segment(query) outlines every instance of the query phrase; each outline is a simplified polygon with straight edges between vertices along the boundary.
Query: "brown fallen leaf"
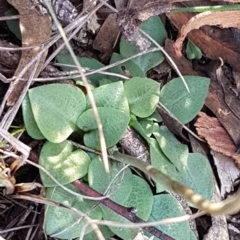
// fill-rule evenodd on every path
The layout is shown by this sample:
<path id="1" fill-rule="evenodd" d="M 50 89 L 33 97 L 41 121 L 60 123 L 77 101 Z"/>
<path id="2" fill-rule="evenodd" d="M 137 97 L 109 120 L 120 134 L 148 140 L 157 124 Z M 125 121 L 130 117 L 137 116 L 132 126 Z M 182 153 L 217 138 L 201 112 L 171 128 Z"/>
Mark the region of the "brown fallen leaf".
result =
<path id="1" fill-rule="evenodd" d="M 215 151 L 221 153 L 234 159 L 239 167 L 240 167 L 240 155 L 236 153 L 237 148 L 236 147 L 233 141 L 228 133 L 223 127 L 217 118 L 211 117 L 202 112 L 200 112 L 196 121 L 194 125 L 199 136 L 205 139 L 209 145 L 210 148 Z"/>
<path id="2" fill-rule="evenodd" d="M 231 192 L 233 189 L 234 183 L 239 179 L 240 175 L 240 168 L 238 168 L 236 164 L 232 160 L 232 158 L 227 156 L 220 153 L 214 152 L 216 151 L 211 151 L 211 155 L 212 155 L 215 166 L 218 173 L 218 177 L 220 181 L 221 185 L 221 194 L 223 197 L 227 195 L 226 194 Z"/>
<path id="3" fill-rule="evenodd" d="M 199 71 L 195 71 L 193 68 L 191 61 L 187 60 L 184 56 L 179 57 L 177 56 L 173 46 L 174 42 L 172 40 L 168 39 L 166 39 L 165 42 L 165 48 L 166 52 L 170 55 L 171 58 L 178 67 L 178 68 L 182 75 L 189 75 L 204 76 L 204 74 L 203 73 Z"/>
<path id="4" fill-rule="evenodd" d="M 91 32 L 95 33 L 100 27 L 100 26 L 98 22 L 98 18 L 96 14 L 97 13 L 95 13 L 91 15 L 91 17 L 88 21 L 84 28 L 85 28 L 86 31 L 90 30 Z M 96 6 L 97 2 L 98 1 L 92 0 L 83 0 L 83 12 L 85 11 L 89 12 L 90 11 Z"/>
<path id="5" fill-rule="evenodd" d="M 238 117 L 234 114 L 230 108 L 229 108 L 224 99 L 224 93 L 221 86 L 217 82 L 211 81 L 209 89 L 208 95 L 205 101 L 205 104 L 215 115 L 227 131 L 233 140 L 236 146 L 237 145 L 238 146 L 240 142 L 240 136 L 238 131 L 236 131 L 240 125 L 240 121 Z"/>
<path id="6" fill-rule="evenodd" d="M 192 42 L 202 50 L 207 57 L 214 60 L 217 59 L 222 58 L 224 62 L 228 62 L 235 70 L 235 71 L 239 71 L 239 64 L 240 54 L 236 51 L 235 47 L 233 50 L 228 44 L 222 42 L 222 35 L 218 35 L 213 38 L 205 32 L 205 30 L 200 29 L 196 29 L 189 32 L 188 37 L 191 41 Z M 180 30 L 184 24 L 188 24 L 187 23 L 194 15 L 190 13 L 167 13 L 167 15 L 171 22 Z"/>
<path id="7" fill-rule="evenodd" d="M 127 7 L 128 3 L 128 0 L 114 0 L 115 5 L 117 10 L 119 11 Z"/>
<path id="8" fill-rule="evenodd" d="M 119 33 L 119 31 L 116 20 L 116 14 L 110 14 L 104 22 L 93 43 L 93 48 L 101 52 L 102 53 L 100 57 L 101 58 L 103 62 L 107 62 L 111 56 L 113 51 L 113 47 Z"/>
<path id="9" fill-rule="evenodd" d="M 180 36 L 176 41 L 174 45 L 174 47 L 178 56 L 181 56 L 181 54 L 183 42 L 189 32 L 195 29 L 198 29 L 203 26 L 208 25 L 214 26 L 218 25 L 222 28 L 227 28 L 231 27 L 240 28 L 240 11 L 234 11 L 212 12 L 208 11 L 196 15 L 189 20 L 188 23 L 181 27 Z"/>
<path id="10" fill-rule="evenodd" d="M 48 41 L 51 35 L 51 18 L 47 15 L 43 16 L 35 9 L 31 5 L 29 0 L 8 0 L 8 2 L 15 7 L 18 11 L 20 15 L 20 19 L 19 21 L 22 38 L 22 46 L 27 47 L 37 45 L 41 46 L 43 44 Z M 20 81 L 11 83 L 9 90 L 7 94 L 10 94 L 7 101 L 7 106 L 13 106 L 19 97 L 22 91 L 34 68 L 33 64 L 25 73 L 23 76 L 24 81 Z M 35 47 L 35 48 L 24 50 L 23 49 L 20 61 L 14 75 L 16 78 L 20 74 L 23 69 L 33 58 L 37 56 L 42 47 Z M 34 75 L 35 78 L 39 75 L 47 54 L 47 50 L 41 55 L 37 69 Z"/>

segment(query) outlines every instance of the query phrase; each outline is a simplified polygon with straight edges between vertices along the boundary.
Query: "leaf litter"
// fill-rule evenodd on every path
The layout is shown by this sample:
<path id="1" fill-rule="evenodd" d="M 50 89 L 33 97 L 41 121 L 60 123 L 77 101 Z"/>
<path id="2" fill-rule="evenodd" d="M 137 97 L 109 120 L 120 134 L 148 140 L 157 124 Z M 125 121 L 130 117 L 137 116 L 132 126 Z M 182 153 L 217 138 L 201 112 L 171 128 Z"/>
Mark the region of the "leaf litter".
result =
<path id="1" fill-rule="evenodd" d="M 232 44 L 222 42 L 221 37 L 209 35 L 209 28 L 205 26 L 205 31 L 199 30 L 194 30 L 206 25 L 211 25 L 229 28 L 232 27 L 239 28 L 239 21 L 235 15 L 230 11 L 227 16 L 227 12 L 209 13 L 204 13 L 196 15 L 196 17 L 191 18 L 192 14 L 180 13 L 167 13 L 169 20 L 179 28 L 181 38 L 175 43 L 177 51 L 173 53 L 173 44 L 167 39 L 165 47 L 171 54 L 177 63 L 185 74 L 201 76 L 206 75 L 212 78 L 208 95 L 205 104 L 219 120 L 207 117 L 201 113 L 195 124 L 197 128 L 197 133 L 207 141 L 211 149 L 233 158 L 238 162 L 239 156 L 237 149 L 240 137 L 236 130 L 239 125 L 237 104 L 238 100 L 238 88 L 235 88 L 234 77 L 230 85 L 229 83 L 229 76 L 222 78 L 227 74 L 223 68 L 220 72 L 213 68 L 209 70 L 200 73 L 191 67 L 191 61 L 187 60 L 183 55 L 182 46 L 183 41 L 188 35 L 192 42 L 198 46 L 203 53 L 205 60 L 215 60 L 220 57 L 232 67 L 236 71 L 231 75 L 237 78 L 238 62 L 238 57 L 239 53 L 229 46 Z M 138 39 L 138 42 L 141 48 L 146 50 L 150 45 L 138 34 L 136 30 L 140 22 L 147 19 L 151 16 L 158 15 L 170 10 L 175 1 L 164 2 L 165 6 L 155 2 L 143 2 L 141 7 L 140 4 L 136 7 L 129 5 L 130 8 L 126 9 L 124 14 L 119 14 L 118 23 L 120 23 L 122 30 L 128 38 L 134 42 Z M 116 22 L 115 18 L 112 19 L 115 33 L 111 37 L 111 41 L 107 41 L 108 37 L 104 33 L 110 34 L 111 30 L 107 29 L 107 21 L 102 26 L 102 32 L 96 33 L 96 39 L 99 38 L 98 43 L 95 43 L 95 47 L 103 54 L 102 60 L 107 63 L 112 54 L 114 39 L 117 35 Z M 49 40 L 51 31 L 50 28 L 51 24 L 48 19 L 42 26 L 46 26 L 46 33 L 42 33 L 39 28 L 27 24 L 27 22 L 21 24 L 28 29 L 28 39 L 30 35 L 41 37 L 33 39 L 30 45 L 42 44 Z M 25 50 L 22 51 L 22 56 L 18 67 L 15 73 L 16 77 L 28 62 L 38 54 L 39 50 L 35 48 L 31 54 Z M 40 73 L 47 51 L 39 61 L 37 69 L 34 78 Z M 24 32 L 22 30 L 22 46 L 29 46 L 24 36 Z M 95 32 L 98 26 L 93 23 L 88 30 Z M 119 9 L 124 9 L 123 6 L 126 6 L 126 2 L 122 1 L 119 5 Z M 9 101 L 9 105 L 13 105 L 15 100 Z M 14 94 L 14 98 L 18 99 L 19 94 Z M 29 75 L 22 76 L 28 80 Z M 164 121 L 167 121 L 168 117 L 164 117 Z M 235 37 L 231 42 L 237 41 Z M 90 1 L 83 2 L 89 4 Z M 234 3 L 240 1 L 230 1 Z M 24 8 L 19 6 L 19 10 Z M 177 19 L 183 17 L 178 22 Z M 35 30 L 39 33 L 34 34 Z M 224 127 L 219 124 L 220 121 Z M 186 23 L 185 27 L 181 26 Z M 132 11 L 132 15 L 128 14 Z M 233 91 L 236 93 L 234 97 Z"/>

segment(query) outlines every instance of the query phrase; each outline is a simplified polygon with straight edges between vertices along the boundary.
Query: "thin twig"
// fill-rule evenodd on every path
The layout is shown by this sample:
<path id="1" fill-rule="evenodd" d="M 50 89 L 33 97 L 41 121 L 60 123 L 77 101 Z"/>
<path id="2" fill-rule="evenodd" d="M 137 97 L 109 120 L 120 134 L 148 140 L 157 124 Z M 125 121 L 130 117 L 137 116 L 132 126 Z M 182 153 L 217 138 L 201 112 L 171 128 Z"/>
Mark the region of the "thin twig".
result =
<path id="1" fill-rule="evenodd" d="M 58 20 L 54 12 L 50 3 L 46 0 L 44 0 L 45 3 L 62 37 L 63 41 L 64 41 L 69 52 L 73 60 L 76 65 L 78 70 L 81 75 L 83 81 L 86 88 L 88 97 L 91 105 L 97 126 L 98 131 L 99 133 L 100 143 L 103 161 L 106 172 L 109 172 L 109 166 L 107 154 L 105 138 L 103 133 L 103 129 L 99 114 L 97 108 L 92 91 L 87 79 L 77 58 L 70 44 L 69 43 L 65 33 Z"/>
<path id="2" fill-rule="evenodd" d="M 127 219 L 134 224 L 132 224 L 134 228 L 136 228 L 140 225 L 135 225 L 135 223 L 140 223 L 144 225 L 143 229 L 148 232 L 157 237 L 163 240 L 175 240 L 169 236 L 161 231 L 151 226 L 152 225 L 145 227 L 147 223 L 138 217 L 136 215 L 132 210 L 131 208 L 124 207 L 109 199 L 105 199 L 100 201 L 103 205 L 114 211 L 114 212 Z M 85 184 L 80 181 L 76 181 L 72 184 L 87 195 L 98 197 L 102 196 L 103 195 L 99 193 Z M 123 227 L 121 226 L 130 227 L 130 223 L 123 224 L 121 223 L 116 223 L 108 221 L 106 222 L 111 223 L 107 226 Z M 97 221 L 97 224 L 104 224 L 105 226 L 105 221 L 100 220 L 102 221 Z"/>

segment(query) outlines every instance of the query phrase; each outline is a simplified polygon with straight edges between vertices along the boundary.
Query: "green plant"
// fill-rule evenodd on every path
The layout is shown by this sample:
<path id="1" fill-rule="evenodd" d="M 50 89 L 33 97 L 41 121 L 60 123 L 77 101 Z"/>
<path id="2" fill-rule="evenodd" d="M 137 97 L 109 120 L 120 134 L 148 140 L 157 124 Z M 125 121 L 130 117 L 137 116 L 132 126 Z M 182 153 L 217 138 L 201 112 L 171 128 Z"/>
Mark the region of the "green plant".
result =
<path id="1" fill-rule="evenodd" d="M 109 194 L 107 187 L 111 185 L 110 190 L 114 189 L 110 196 L 113 201 L 127 207 L 135 207 L 138 211 L 135 215 L 146 221 L 148 221 L 183 215 L 184 211 L 171 194 L 153 196 L 151 189 L 145 180 L 133 174 L 127 167 L 122 174 L 116 175 L 123 167 L 116 162 L 111 162 L 110 172 L 106 174 L 101 159 L 95 154 L 90 154 L 83 150 L 76 149 L 68 139 L 72 133 L 78 136 L 80 142 L 91 149 L 100 150 L 99 134 L 91 105 L 84 93 L 77 87 L 65 84 L 50 84 L 30 89 L 22 105 L 23 114 L 26 130 L 32 138 L 41 140 L 46 139 L 41 151 L 39 164 L 47 170 L 57 181 L 66 186 L 76 193 L 81 193 L 69 183 L 79 179 L 86 181 L 89 186 L 103 194 Z M 155 111 L 159 100 L 183 123 L 188 123 L 195 117 L 202 107 L 208 90 L 209 78 L 190 76 L 185 77 L 190 90 L 187 92 L 180 78 L 173 79 L 160 90 L 160 84 L 145 76 L 146 72 L 154 66 L 162 62 L 164 58 L 162 54 L 158 53 L 153 56 L 149 55 L 125 62 L 124 67 L 131 72 L 132 78 L 124 82 L 112 76 L 107 79 L 98 74 L 94 74 L 90 79 L 97 108 L 103 127 L 107 148 L 114 148 L 121 138 L 129 125 L 133 126 L 146 141 L 149 146 L 152 166 L 181 183 L 192 188 L 207 199 L 211 199 L 213 188 L 211 169 L 207 160 L 203 155 L 189 153 L 188 146 L 180 143 L 174 135 L 164 126 L 159 126 L 156 122 L 161 120 Z M 40 175 L 43 183 L 46 188 L 46 196 L 50 199 L 88 214 L 91 218 L 109 220 L 125 223 L 129 221 L 102 205 L 97 206 L 96 202 L 86 199 L 80 199 L 68 194 L 44 173 L 40 170 Z M 80 219 L 66 209 L 50 206 L 46 208 L 44 229 L 47 234 L 63 239 L 77 238 L 84 226 L 86 220 Z M 194 239 L 188 223 L 184 222 L 161 228 L 161 230 L 178 239 Z M 159 17 L 153 17 L 140 26 L 161 44 L 167 33 L 159 26 L 160 32 L 151 28 L 157 24 L 162 26 Z M 115 62 L 139 51 L 136 47 L 128 43 L 122 37 L 120 45 L 120 55 L 114 54 L 111 61 Z M 127 240 L 135 237 L 140 228 L 123 230 L 111 227 L 105 231 L 109 234 L 115 234 Z M 102 65 L 95 60 L 78 58 L 81 64 L 92 69 L 98 69 Z M 168 184 L 157 182 L 157 192 L 172 191 Z M 70 59 L 69 55 L 61 52 L 56 59 L 62 63 L 69 63 Z M 118 67 L 113 67 L 108 72 L 123 74 L 122 70 Z M 86 231 L 86 240 L 92 229 L 88 227 Z M 198 172 L 205 175 L 202 179 Z M 68 70 L 64 66 L 62 70 Z M 58 222 L 59 217 L 62 221 Z"/>

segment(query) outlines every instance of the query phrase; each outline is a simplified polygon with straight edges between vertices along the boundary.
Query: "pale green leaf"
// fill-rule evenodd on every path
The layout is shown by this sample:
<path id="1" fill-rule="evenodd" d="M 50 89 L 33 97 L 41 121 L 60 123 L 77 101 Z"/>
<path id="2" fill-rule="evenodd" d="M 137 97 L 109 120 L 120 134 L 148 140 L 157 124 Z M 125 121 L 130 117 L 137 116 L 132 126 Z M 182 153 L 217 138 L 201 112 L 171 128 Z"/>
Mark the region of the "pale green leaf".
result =
<path id="1" fill-rule="evenodd" d="M 179 121 L 185 124 L 189 122 L 194 119 L 203 106 L 204 105 L 206 96 L 207 96 L 210 79 L 208 78 L 196 76 L 184 76 L 185 79 L 190 90 L 190 93 L 188 93 L 180 78 L 173 79 L 162 88 L 160 94 L 160 101 Z"/>
<path id="2" fill-rule="evenodd" d="M 167 35 L 165 28 L 161 20 L 158 16 L 155 16 L 150 18 L 146 21 L 141 24 L 140 28 L 153 38 L 155 41 L 161 45 L 163 45 Z M 133 59 L 131 60 L 139 66 L 144 73 L 145 73 L 150 69 L 156 66 L 162 62 L 163 62 L 164 58 L 163 54 L 160 52 L 155 52 L 151 53 L 147 53 Z M 129 43 L 123 36 L 120 41 L 120 53 L 123 57 L 127 57 L 131 56 L 140 52 L 140 51 L 139 47 L 132 43 Z M 151 43 L 151 47 L 155 47 L 155 45 Z M 142 35 L 145 39 L 147 37 L 143 35 Z"/>
<path id="3" fill-rule="evenodd" d="M 100 225 L 98 226 L 101 232 L 106 240 L 110 240 L 113 235 L 115 235 L 107 226 L 103 225 Z M 84 240 L 99 240 L 99 238 L 97 237 L 95 232 L 91 231 L 91 232 L 85 235 L 83 239 Z"/>
<path id="4" fill-rule="evenodd" d="M 143 78 L 135 77 L 124 83 L 124 87 L 125 91 L 128 101 L 130 109 L 131 112 L 135 115 L 139 117 L 144 118 L 149 116 L 155 111 L 157 104 L 159 100 L 160 87 L 159 83 L 148 78 Z"/>
<path id="5" fill-rule="evenodd" d="M 104 67 L 104 65 L 100 62 L 93 58 L 79 57 L 77 57 L 78 60 L 82 68 L 88 68 L 88 70 L 95 70 Z M 74 66 L 75 66 L 75 64 L 70 54 L 61 52 L 56 57 L 57 62 L 65 64 L 70 64 Z M 99 86 L 99 80 L 104 77 L 103 76 L 102 74 L 96 74 L 98 73 L 91 75 L 87 76 L 87 78 L 90 84 L 96 87 Z M 61 66 L 61 69 L 65 71 L 72 71 L 77 69 L 78 68 L 74 67 Z M 75 80 L 79 80 L 79 77 L 78 79 Z"/>
<path id="6" fill-rule="evenodd" d="M 98 107 L 98 111 L 103 127 L 103 131 L 107 147 L 111 147 L 115 145 L 122 137 L 128 125 L 130 119 L 129 114 L 126 114 L 121 111 L 112 108 L 102 107 Z M 82 114 L 78 119 L 77 124 L 79 128 L 86 132 L 84 135 L 84 142 L 86 146 L 99 150 L 100 150 L 100 144 L 99 135 L 96 123 L 92 109 L 89 109 Z"/>
<path id="7" fill-rule="evenodd" d="M 139 134 L 147 141 L 145 142 L 149 142 L 149 137 L 146 131 L 135 116 L 133 115 L 131 115 L 131 120 L 130 118 L 129 126 L 130 126 Z"/>
<path id="8" fill-rule="evenodd" d="M 189 153 L 189 154 L 186 167 L 181 171 L 180 176 L 181 183 L 192 189 L 196 192 L 201 195 L 206 199 L 211 200 L 212 198 L 213 191 L 214 187 L 213 182 L 213 175 L 211 167 L 208 161 L 202 154 L 196 153 Z"/>
<path id="9" fill-rule="evenodd" d="M 188 40 L 186 48 L 186 54 L 188 59 L 201 59 L 202 55 L 202 53 L 200 49 L 190 41 Z"/>
<path id="10" fill-rule="evenodd" d="M 56 179 L 63 185 L 67 184 L 81 178 L 87 173 L 90 162 L 90 158 L 85 152 L 81 150 L 77 150 L 73 151 L 73 147 L 71 143 L 65 140 L 64 142 L 57 144 L 49 142 L 46 142 L 43 146 L 41 150 L 39 161 L 39 165 L 43 167 Z M 41 171 L 40 172 L 41 179 L 45 187 L 51 187 L 56 185 L 46 174 Z"/>
<path id="11" fill-rule="evenodd" d="M 178 173 L 174 165 L 169 161 L 160 148 L 158 143 L 155 139 L 151 138 L 150 139 L 150 151 L 151 165 L 155 168 L 159 170 L 166 175 L 171 177 L 172 179 L 177 180 L 178 178 Z M 167 186 L 162 182 L 158 182 L 160 181 L 156 182 L 157 192 L 162 192 L 166 190 L 169 190 L 168 186 Z"/>
<path id="12" fill-rule="evenodd" d="M 102 194 L 104 194 L 108 187 L 110 183 L 117 173 L 121 170 L 122 166 L 116 163 L 112 163 L 110 167 L 110 172 L 106 173 L 102 162 L 100 158 L 96 157 L 96 158 L 92 159 L 90 166 L 89 165 L 88 176 L 89 186 L 93 188 Z M 110 199 L 120 204 L 125 202 L 129 197 L 132 191 L 133 186 L 132 181 L 132 174 L 129 168 L 127 168 L 120 174 L 118 176 L 112 184 L 110 190 L 113 193 L 110 195 Z"/>
<path id="13" fill-rule="evenodd" d="M 161 149 L 168 159 L 174 164 L 176 168 L 180 171 L 186 168 L 189 150 L 188 152 L 188 146 L 179 142 L 175 136 L 170 132 L 166 126 L 160 126 L 157 132 L 154 132 L 154 136 L 155 136 L 158 142 Z"/>
<path id="14" fill-rule="evenodd" d="M 23 98 L 22 106 L 22 110 L 24 122 L 26 129 L 27 132 L 29 136 L 30 136 L 34 139 L 40 140 L 45 139 L 45 138 L 38 127 L 33 115 L 31 105 L 30 103 L 28 94 L 27 93 L 24 99 Z"/>
<path id="15" fill-rule="evenodd" d="M 144 130 L 147 136 L 150 137 L 152 134 L 154 129 L 154 125 L 153 121 L 147 118 L 145 119 L 139 119 L 139 123 Z"/>
<path id="16" fill-rule="evenodd" d="M 131 194 L 125 203 L 121 203 L 126 207 L 132 207 L 136 210 L 136 214 L 137 216 L 145 221 L 147 221 L 151 213 L 153 204 L 153 195 L 151 189 L 145 180 L 135 175 L 134 174 L 132 179 L 133 183 L 133 188 Z M 125 240 L 133 239 L 137 234 L 140 230 L 141 229 L 128 229 L 109 227 L 112 231 L 113 232 L 120 237 Z M 129 221 L 124 218 L 123 217 L 102 205 L 101 206 L 101 207 L 103 211 L 103 219 L 123 223 L 129 223 Z"/>
<path id="17" fill-rule="evenodd" d="M 86 223 L 85 219 L 78 215 L 74 212 L 64 208 L 59 207 L 47 206 L 45 212 L 45 218 L 44 229 L 46 234 L 59 239 L 67 239 L 78 238 L 83 228 Z M 101 219 L 102 215 L 101 208 L 97 207 L 92 210 L 90 209 L 97 203 L 94 201 L 80 199 L 70 194 L 64 190 L 59 187 L 55 187 L 53 188 L 47 188 L 46 193 L 46 197 L 49 199 L 73 208 L 87 214 L 90 218 L 97 219 Z M 78 193 L 80 193 L 76 188 L 71 185 L 66 185 L 67 188 Z M 91 227 L 87 227 L 86 234 L 92 231 Z"/>
<path id="18" fill-rule="evenodd" d="M 31 89 L 30 89 L 28 93 L 29 97 L 34 118 L 36 122 L 39 129 L 46 139 L 52 142 L 57 143 L 64 141 L 76 128 L 76 122 L 79 115 L 85 110 L 86 106 L 86 101 L 85 96 L 81 90 L 71 85 L 67 84 L 48 84 L 50 85 L 45 85 Z"/>
<path id="19" fill-rule="evenodd" d="M 171 195 L 167 194 L 162 194 L 154 196 L 154 202 L 152 212 L 150 217 L 148 221 L 150 222 L 154 221 L 165 220 L 163 219 L 178 217 L 186 215 L 186 214 L 183 209 L 179 202 Z M 184 221 L 184 222 L 169 224 L 165 224 L 157 226 L 157 228 L 170 236 L 176 240 L 190 240 L 190 227 L 188 221 Z M 158 238 L 154 238 L 154 240 L 156 239 Z"/>
<path id="20" fill-rule="evenodd" d="M 126 77 L 126 72 L 127 72 L 133 77 L 144 77 L 145 75 L 145 74 L 137 64 L 130 60 L 114 67 L 110 68 L 108 71 L 112 73 L 115 73 L 120 74 Z M 112 64 L 122 60 L 126 58 L 120 55 L 121 54 L 113 53 L 110 62 L 110 64 Z M 109 76 L 107 77 L 113 81 L 117 81 L 122 80 L 124 79 L 114 76 Z"/>
<path id="21" fill-rule="evenodd" d="M 97 107 L 106 107 L 111 108 L 122 111 L 124 113 L 128 115 L 129 113 L 129 108 L 127 99 L 125 95 L 123 84 L 122 82 L 116 82 L 114 83 L 106 84 L 101 86 L 97 88 L 92 91 Z M 87 109 L 91 108 L 90 102 L 88 100 L 87 103 Z"/>
<path id="22" fill-rule="evenodd" d="M 194 232 L 192 231 L 190 231 L 190 240 L 198 240 L 198 239 Z"/>
<path id="23" fill-rule="evenodd" d="M 155 110 L 153 114 L 148 117 L 148 119 L 156 122 L 162 122 L 163 120 L 161 116 L 157 110 Z"/>

